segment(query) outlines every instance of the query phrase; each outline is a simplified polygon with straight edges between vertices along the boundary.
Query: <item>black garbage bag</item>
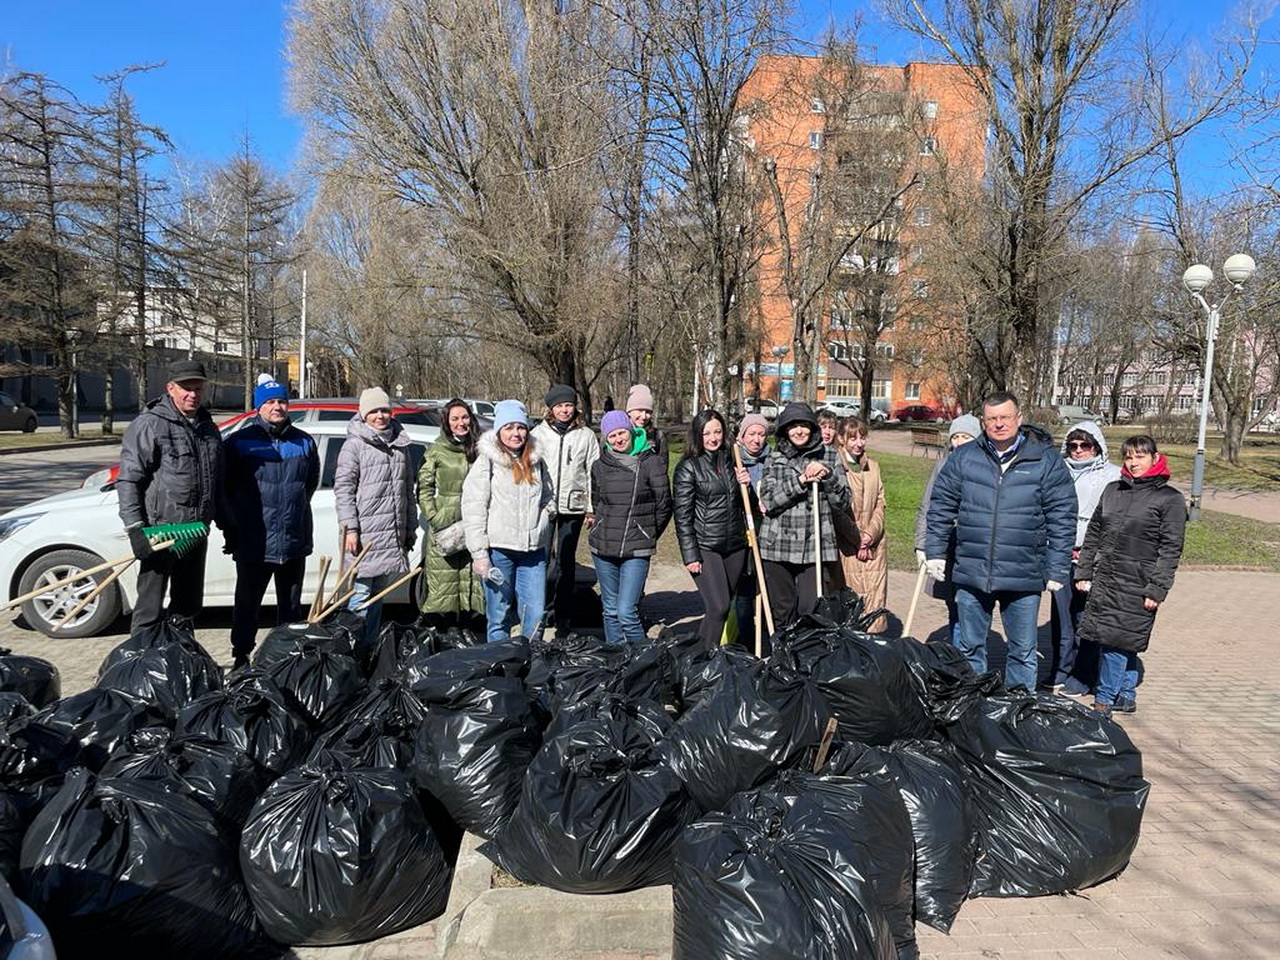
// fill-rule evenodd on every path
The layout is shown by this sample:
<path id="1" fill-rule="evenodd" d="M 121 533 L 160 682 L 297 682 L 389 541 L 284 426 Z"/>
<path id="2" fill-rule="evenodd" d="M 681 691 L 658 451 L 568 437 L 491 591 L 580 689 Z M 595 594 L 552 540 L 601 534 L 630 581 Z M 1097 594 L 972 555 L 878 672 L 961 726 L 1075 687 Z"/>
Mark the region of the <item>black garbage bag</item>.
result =
<path id="1" fill-rule="evenodd" d="M 542 716 L 531 701 L 521 677 L 497 675 L 444 682 L 445 678 L 437 675 L 428 685 L 420 677 L 413 690 L 423 700 L 427 715 L 420 725 L 415 743 L 413 775 L 416 783 L 442 803 L 453 821 L 465 829 L 485 837 L 492 837 L 515 810 L 525 772 L 541 744 Z M 467 651 L 453 651 L 437 655 L 437 659 Z"/>
<path id="2" fill-rule="evenodd" d="M 197 734 L 174 735 L 165 727 L 153 727 L 134 732 L 116 751 L 102 769 L 101 776 L 152 780 L 166 785 L 172 790 L 190 795 L 212 812 L 221 824 L 236 833 L 243 824 L 252 806 L 270 780 L 270 775 L 234 744 Z"/>
<path id="3" fill-rule="evenodd" d="M 94 688 L 60 700 L 44 708 L 27 721 L 28 725 L 60 729 L 70 734 L 80 744 L 80 752 L 74 762 L 99 771 L 111 754 L 129 735 L 145 726 L 166 725 L 166 720 L 157 708 L 131 695 L 113 690 Z"/>
<path id="4" fill-rule="evenodd" d="M 266 672 L 280 662 L 294 655 L 300 646 L 310 644 L 338 654 L 354 657 L 354 642 L 350 630 L 342 624 L 327 621 L 322 623 L 311 623 L 303 622 L 279 625 L 271 629 L 254 648 L 251 659 L 252 665 Z"/>
<path id="5" fill-rule="evenodd" d="M 365 768 L 348 761 L 333 761 L 326 765 L 304 764 L 273 782 L 255 806 L 240 838 L 240 861 L 245 882 L 264 930 L 276 940 L 287 944 L 336 945 L 372 940 L 431 920 L 444 912 L 450 887 L 450 869 L 420 807 L 410 781 L 398 771 Z"/>
<path id="6" fill-rule="evenodd" d="M 662 749 L 694 798 L 704 810 L 719 810 L 734 794 L 764 782 L 821 741 L 831 711 L 811 679 L 778 663 L 753 660 L 745 664 L 733 659 L 723 675 L 700 703 L 679 718 Z"/>
<path id="7" fill-rule="evenodd" d="M 357 760 L 362 766 L 406 770 L 411 769 L 417 730 L 426 715 L 425 708 L 403 681 L 391 676 L 375 682 L 363 699 L 348 711 L 340 722 L 316 739 L 309 758 L 314 760 L 319 751 L 329 751 L 347 755 Z"/>
<path id="8" fill-rule="evenodd" d="M 1092 886 L 1118 875 L 1127 865 L 1138 839 L 1149 784 L 1142 776 L 1142 756 L 1120 725 L 1067 698 L 1008 693 L 976 702 L 945 732 L 965 767 L 978 817 L 978 859 L 969 896 L 1035 896 L 1072 891 Z"/>
<path id="9" fill-rule="evenodd" d="M 15 717 L 0 728 L 0 782 L 9 792 L 23 818 L 23 827 L 60 787 L 64 776 L 76 763 L 81 753 L 81 745 L 73 731 L 64 726 L 48 726 L 32 723 L 34 711 Z"/>
<path id="10" fill-rule="evenodd" d="M 0 783 L 0 874 L 11 886 L 17 878 L 21 844 L 27 825 L 27 821 L 14 790 Z"/>
<path id="11" fill-rule="evenodd" d="M 946 934 L 968 895 L 977 853 L 976 815 L 963 767 L 949 743 L 936 741 L 900 741 L 882 749 L 892 771 L 911 822 L 915 853 L 914 918 Z"/>
<path id="12" fill-rule="evenodd" d="M 398 675 L 405 663 L 414 658 L 429 656 L 447 650 L 481 645 L 485 640 L 468 630 L 455 628 L 440 630 L 420 620 L 410 624 L 388 621 L 384 622 L 370 656 L 368 671 L 371 680 Z"/>
<path id="13" fill-rule="evenodd" d="M 10 691 L 0 692 L 0 730 L 6 728 L 9 724 L 33 715 L 38 711 L 21 693 Z"/>
<path id="14" fill-rule="evenodd" d="M 277 776 L 302 760 L 311 744 L 312 734 L 305 718 L 291 708 L 283 693 L 269 678 L 254 668 L 235 675 L 224 690 L 206 694 L 181 709 L 174 730 L 180 736 L 199 736 L 228 743 L 245 753 L 256 763 Z"/>
<path id="15" fill-rule="evenodd" d="M 995 671 L 978 675 L 959 650 L 949 642 L 940 640 L 923 643 L 903 642 L 901 648 L 910 674 L 918 692 L 928 711 L 938 725 L 952 723 L 977 700 L 1004 691 L 1002 675 Z"/>
<path id="16" fill-rule="evenodd" d="M 41 708 L 59 699 L 62 695 L 60 672 L 54 664 L 42 658 L 15 654 L 8 648 L 0 647 L 0 693 L 19 693 L 36 708 Z"/>
<path id="17" fill-rule="evenodd" d="M 666 647 L 655 645 L 608 645 L 600 638 L 579 634 L 572 634 L 564 638 L 551 638 L 531 643 L 531 664 L 526 684 L 538 697 L 548 714 L 554 714 L 564 706 L 603 691 L 621 694 L 634 698 L 674 704 L 677 674 L 676 661 Z"/>
<path id="18" fill-rule="evenodd" d="M 842 825 L 861 853 L 854 866 L 865 879 L 892 932 L 899 960 L 915 960 L 919 955 L 913 922 L 913 888 L 914 854 L 911 822 L 896 779 L 880 749 L 859 743 L 837 743 L 819 774 L 800 768 L 781 772 L 776 781 L 760 789 L 789 799 L 803 798 L 820 804 L 832 822 Z"/>
<path id="19" fill-rule="evenodd" d="M 173 642 L 196 642 L 194 618 L 172 614 L 164 619 L 156 621 L 132 631 L 129 638 L 116 649 L 141 649 L 152 646 L 162 645 Z"/>
<path id="20" fill-rule="evenodd" d="M 646 724 L 654 731 L 659 739 L 664 738 L 674 722 L 664 705 L 651 700 L 638 699 L 622 694 L 601 690 L 596 693 L 566 705 L 554 715 L 543 733 L 544 743 L 567 731 L 571 727 L 582 721 L 601 718 L 614 719 L 630 716 L 634 721 Z"/>
<path id="21" fill-rule="evenodd" d="M 699 648 L 686 647 L 679 650 L 676 657 L 677 672 L 676 687 L 677 715 L 682 715 L 701 702 L 727 672 L 747 667 L 759 660 L 754 655 L 738 645 L 708 647 L 702 644 Z"/>
<path id="22" fill-rule="evenodd" d="M 110 689 L 129 695 L 154 706 L 167 722 L 173 722 L 182 707 L 203 694 L 223 688 L 222 673 L 213 658 L 201 649 L 197 652 L 185 643 L 174 642 L 140 649 L 129 649 L 109 654 L 100 671 L 96 686 L 100 689 Z"/>
<path id="23" fill-rule="evenodd" d="M 401 675 L 415 695 L 425 702 L 436 701 L 449 696 L 459 685 L 476 679 L 488 677 L 503 677 L 523 679 L 528 673 L 530 665 L 530 650 L 528 641 L 523 638 L 486 644 L 480 646 L 455 648 L 428 655 L 421 651 L 407 659 L 403 665 Z"/>
<path id="24" fill-rule="evenodd" d="M 60 959 L 90 958 L 118 950 L 140 957 L 181 957 L 185 960 L 215 960 L 279 955 L 279 948 L 265 940 L 239 874 L 235 847 L 219 829 L 212 814 L 191 797 L 171 791 L 165 784 L 141 779 L 100 778 L 78 767 L 28 829 L 21 850 L 21 876 L 24 898 L 50 928 Z"/>
<path id="25" fill-rule="evenodd" d="M 657 747 L 669 725 L 659 704 L 630 708 L 615 698 L 593 718 L 583 719 L 544 745 L 528 769 L 516 811 L 494 839 L 479 850 L 521 880 L 572 893 L 597 894 L 618 892 L 671 882 L 672 847 L 684 826 L 696 819 L 700 811 Z"/>
<path id="26" fill-rule="evenodd" d="M 774 638 L 772 659 L 813 678 L 839 721 L 842 740 L 882 745 L 901 738 L 926 738 L 936 736 L 933 724 L 911 678 L 901 649 L 905 641 L 897 638 L 889 639 L 858 632 L 848 626 L 837 626 L 816 616 L 805 617 Z"/>
<path id="27" fill-rule="evenodd" d="M 868 610 L 863 597 L 847 587 L 843 587 L 833 593 L 828 593 L 818 600 L 814 612 L 815 617 L 834 626 L 846 628 L 857 633 L 867 633 L 872 625 L 887 611 L 883 609 Z"/>
<path id="28" fill-rule="evenodd" d="M 863 850 L 840 821 L 831 817 L 822 805 L 808 798 L 787 798 L 762 790 L 736 795 L 723 812 L 712 813 L 686 828 L 675 846 L 673 960 L 897 960 L 893 934 L 866 877 L 861 873 Z"/>
<path id="29" fill-rule="evenodd" d="M 363 695 L 365 688 L 364 675 L 355 657 L 324 644 L 306 640 L 297 643 L 278 660 L 266 667 L 259 667 L 278 687 L 296 713 L 304 717 L 318 731 L 330 726 Z"/>

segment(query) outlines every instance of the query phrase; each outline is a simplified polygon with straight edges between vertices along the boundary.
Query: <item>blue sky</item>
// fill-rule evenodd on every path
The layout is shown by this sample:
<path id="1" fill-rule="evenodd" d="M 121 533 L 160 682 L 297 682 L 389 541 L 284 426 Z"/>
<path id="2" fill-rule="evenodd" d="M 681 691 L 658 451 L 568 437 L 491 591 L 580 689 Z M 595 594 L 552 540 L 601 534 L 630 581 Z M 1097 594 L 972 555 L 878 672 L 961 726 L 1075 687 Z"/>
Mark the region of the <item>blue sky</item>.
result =
<path id="1" fill-rule="evenodd" d="M 217 163 L 236 150 L 246 132 L 269 164 L 284 172 L 296 157 L 302 127 L 287 109 L 285 86 L 285 3 L 280 0 L 49 0 L 39 4 L 0 0 L 0 63 L 9 69 L 42 72 L 88 102 L 100 99 L 103 91 L 93 78 L 133 64 L 165 61 L 167 66 L 129 81 L 143 121 L 165 129 L 183 157 Z M 872 4 L 853 0 L 801 0 L 797 34 L 818 36 L 832 17 L 845 18 L 861 10 L 864 52 L 880 62 L 900 62 L 928 55 L 909 38 L 890 35 L 876 25 Z M 1159 9 L 1159 24 L 1179 37 L 1205 36 L 1226 13 L 1227 4 L 1204 4 L 1202 0 L 1150 0 Z M 1213 153 L 1209 136 L 1194 148 Z"/>

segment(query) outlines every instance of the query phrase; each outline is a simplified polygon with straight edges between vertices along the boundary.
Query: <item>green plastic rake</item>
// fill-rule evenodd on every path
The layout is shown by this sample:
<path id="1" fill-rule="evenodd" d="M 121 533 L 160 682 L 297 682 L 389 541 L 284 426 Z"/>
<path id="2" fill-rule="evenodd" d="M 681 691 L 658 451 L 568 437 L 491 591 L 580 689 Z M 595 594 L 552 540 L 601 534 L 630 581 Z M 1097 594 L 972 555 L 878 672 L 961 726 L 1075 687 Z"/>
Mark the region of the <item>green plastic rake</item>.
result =
<path id="1" fill-rule="evenodd" d="M 151 542 L 154 550 L 171 549 L 176 557 L 180 557 L 191 550 L 197 543 L 207 538 L 209 531 L 208 525 L 202 522 L 188 522 L 157 525 L 143 528 L 143 533 Z"/>

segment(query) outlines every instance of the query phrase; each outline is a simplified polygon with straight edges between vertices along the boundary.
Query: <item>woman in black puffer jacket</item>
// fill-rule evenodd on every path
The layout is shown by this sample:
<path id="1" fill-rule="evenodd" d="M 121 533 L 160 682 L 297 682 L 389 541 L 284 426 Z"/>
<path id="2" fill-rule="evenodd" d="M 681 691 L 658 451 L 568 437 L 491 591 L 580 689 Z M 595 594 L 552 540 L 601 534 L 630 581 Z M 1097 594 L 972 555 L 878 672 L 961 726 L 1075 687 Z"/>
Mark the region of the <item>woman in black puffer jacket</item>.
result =
<path id="1" fill-rule="evenodd" d="M 648 448 L 631 455 L 633 439 L 630 421 L 622 411 L 609 411 L 602 419 L 603 450 L 591 466 L 591 487 L 593 523 L 588 537 L 601 594 L 606 642 L 612 645 L 643 642 L 645 634 L 638 607 L 656 544 L 671 517 L 671 495 L 663 457 Z"/>
<path id="2" fill-rule="evenodd" d="M 684 456 L 675 469 L 673 484 L 675 523 L 681 556 L 699 591 L 704 607 L 704 617 L 698 634 L 707 644 L 719 644 L 736 587 L 741 577 L 747 557 L 746 523 L 739 485 L 751 482 L 745 468 L 735 469 L 726 440 L 727 430 L 724 418 L 714 410 L 703 410 L 691 423 Z"/>
<path id="3" fill-rule="evenodd" d="M 1165 457 L 1158 453 L 1154 439 L 1144 434 L 1127 438 L 1120 449 L 1124 464 L 1120 479 L 1106 486 L 1087 528 L 1076 571 L 1077 588 L 1088 594 L 1079 635 L 1100 644 L 1101 659 L 1094 709 L 1109 715 L 1111 711 L 1132 712 L 1136 709 L 1136 688 L 1139 678 L 1139 654 L 1147 649 L 1157 610 L 1171 588 L 1183 546 L 1187 510 L 1181 493 L 1167 484 L 1170 476 Z"/>

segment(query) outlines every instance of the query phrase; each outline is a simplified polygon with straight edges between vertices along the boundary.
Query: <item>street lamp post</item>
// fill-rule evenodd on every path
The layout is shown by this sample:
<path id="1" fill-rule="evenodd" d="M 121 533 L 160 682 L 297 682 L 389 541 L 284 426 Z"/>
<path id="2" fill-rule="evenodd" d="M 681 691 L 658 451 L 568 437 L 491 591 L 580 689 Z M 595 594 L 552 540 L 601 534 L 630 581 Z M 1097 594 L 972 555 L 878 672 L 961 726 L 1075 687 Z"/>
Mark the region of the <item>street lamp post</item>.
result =
<path id="1" fill-rule="evenodd" d="M 307 270 L 303 268 L 301 278 L 302 287 L 301 294 L 299 355 L 299 399 L 307 399 L 307 373 L 309 365 L 306 359 L 307 333 Z"/>
<path id="2" fill-rule="evenodd" d="M 1256 269 L 1254 258 L 1244 254 L 1235 254 L 1224 261 L 1223 272 L 1232 287 L 1221 301 L 1210 304 L 1202 294 L 1213 280 L 1213 270 L 1204 264 L 1195 264 L 1187 268 L 1182 277 L 1183 286 L 1204 310 L 1207 319 L 1205 364 L 1203 376 L 1197 447 L 1193 471 L 1191 494 L 1190 520 L 1199 520 L 1204 482 L 1206 434 L 1215 343 L 1217 338 L 1221 307 L 1252 277 Z"/>

